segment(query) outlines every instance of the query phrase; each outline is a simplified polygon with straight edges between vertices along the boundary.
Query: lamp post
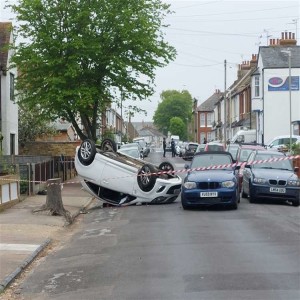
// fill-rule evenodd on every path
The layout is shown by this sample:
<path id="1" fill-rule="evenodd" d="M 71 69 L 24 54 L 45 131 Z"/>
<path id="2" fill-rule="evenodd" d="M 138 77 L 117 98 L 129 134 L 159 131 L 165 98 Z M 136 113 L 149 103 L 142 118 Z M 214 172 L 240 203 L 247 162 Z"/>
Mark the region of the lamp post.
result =
<path id="1" fill-rule="evenodd" d="M 292 145 L 292 109 L 291 92 L 291 50 L 289 47 L 287 50 L 283 50 L 280 52 L 287 53 L 288 55 L 288 60 L 289 74 L 289 78 L 288 83 L 289 81 L 289 118 L 290 136 L 290 141 L 289 150 L 291 153 Z"/>

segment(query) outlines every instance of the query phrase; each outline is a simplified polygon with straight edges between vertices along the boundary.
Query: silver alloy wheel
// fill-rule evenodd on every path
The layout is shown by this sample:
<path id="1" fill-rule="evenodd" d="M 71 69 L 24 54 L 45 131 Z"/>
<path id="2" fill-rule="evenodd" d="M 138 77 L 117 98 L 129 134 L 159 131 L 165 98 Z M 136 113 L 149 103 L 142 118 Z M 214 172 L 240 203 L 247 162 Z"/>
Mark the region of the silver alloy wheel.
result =
<path id="1" fill-rule="evenodd" d="M 89 141 L 84 141 L 81 148 L 80 149 L 81 156 L 85 159 L 88 159 L 90 156 L 92 151 L 92 147 Z"/>

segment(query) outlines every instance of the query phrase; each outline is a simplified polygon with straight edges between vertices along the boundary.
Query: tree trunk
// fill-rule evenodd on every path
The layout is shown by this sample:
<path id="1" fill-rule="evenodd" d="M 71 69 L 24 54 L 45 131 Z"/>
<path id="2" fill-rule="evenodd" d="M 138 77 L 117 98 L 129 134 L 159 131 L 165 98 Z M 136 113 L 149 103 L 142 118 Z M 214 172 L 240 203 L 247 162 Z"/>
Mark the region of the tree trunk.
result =
<path id="1" fill-rule="evenodd" d="M 51 179 L 47 180 L 47 191 L 46 204 L 43 205 L 39 208 L 33 210 L 33 212 L 45 211 L 49 211 L 50 216 L 51 215 L 55 215 L 64 216 L 69 225 L 70 224 L 71 224 L 73 220 L 71 215 L 69 211 L 65 210 L 64 206 L 63 205 L 61 193 L 61 178 L 53 178 L 55 179 Z"/>

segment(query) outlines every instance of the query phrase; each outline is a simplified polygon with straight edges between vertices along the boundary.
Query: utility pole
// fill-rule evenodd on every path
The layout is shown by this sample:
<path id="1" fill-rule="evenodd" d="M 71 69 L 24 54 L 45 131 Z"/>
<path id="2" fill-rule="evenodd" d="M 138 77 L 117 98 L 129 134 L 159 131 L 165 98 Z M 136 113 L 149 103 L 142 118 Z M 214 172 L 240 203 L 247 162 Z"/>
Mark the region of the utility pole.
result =
<path id="1" fill-rule="evenodd" d="M 227 71 L 226 73 L 227 63 L 225 59 L 224 62 L 224 97 L 223 95 L 224 99 L 224 143 L 226 147 L 226 126 L 227 128 L 226 119 L 226 81 Z"/>

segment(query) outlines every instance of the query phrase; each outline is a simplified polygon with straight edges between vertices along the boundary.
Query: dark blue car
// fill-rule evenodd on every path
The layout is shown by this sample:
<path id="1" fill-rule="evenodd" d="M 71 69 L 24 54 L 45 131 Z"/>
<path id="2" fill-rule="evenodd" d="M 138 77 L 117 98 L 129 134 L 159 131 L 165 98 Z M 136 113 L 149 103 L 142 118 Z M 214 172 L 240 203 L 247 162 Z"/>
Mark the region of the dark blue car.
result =
<path id="1" fill-rule="evenodd" d="M 289 201 L 295 206 L 299 206 L 300 202 L 300 181 L 297 175 L 295 174 L 296 168 L 294 169 L 290 160 L 286 159 L 287 157 L 283 153 L 276 151 L 267 151 L 255 150 L 250 155 L 248 159 L 243 173 L 242 196 L 247 198 L 249 195 L 249 200 L 251 203 L 255 202 L 260 198 L 262 199 L 279 200 L 283 202 Z M 252 164 L 255 161 L 259 163 Z"/>
<path id="2" fill-rule="evenodd" d="M 221 151 L 209 151 L 207 152 L 200 152 L 195 154 L 190 166 L 186 166 L 186 168 L 190 168 L 185 178 L 182 186 L 181 199 L 183 209 L 185 209 L 202 206 L 225 205 L 237 210 L 240 201 L 238 173 L 239 166 L 233 165 L 234 161 L 231 154 L 229 152 Z"/>

